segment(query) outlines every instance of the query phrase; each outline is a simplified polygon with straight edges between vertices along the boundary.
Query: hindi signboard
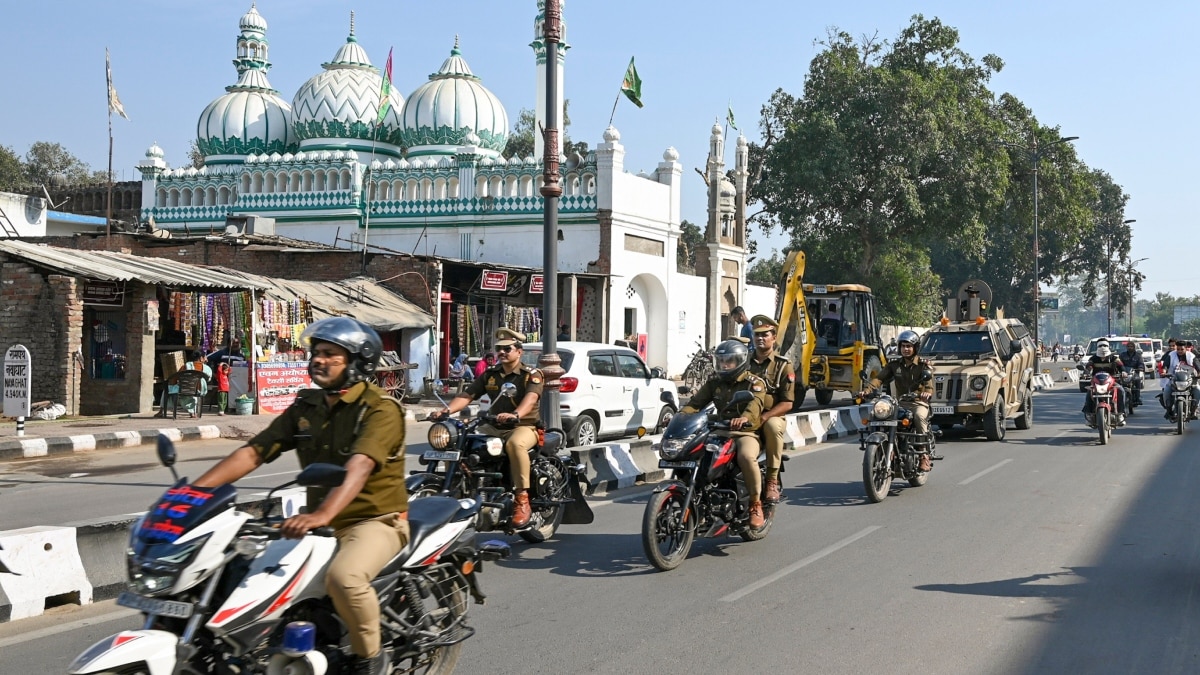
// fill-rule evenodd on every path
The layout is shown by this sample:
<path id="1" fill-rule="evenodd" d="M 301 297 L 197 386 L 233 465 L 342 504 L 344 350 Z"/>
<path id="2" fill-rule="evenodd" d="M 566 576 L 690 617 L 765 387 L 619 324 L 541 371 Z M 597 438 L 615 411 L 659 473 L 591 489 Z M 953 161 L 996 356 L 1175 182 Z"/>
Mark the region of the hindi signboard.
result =
<path id="1" fill-rule="evenodd" d="M 112 307 L 123 307 L 125 297 L 125 282 L 97 280 L 88 280 L 84 282 L 83 293 L 83 303 L 89 306 Z"/>
<path id="2" fill-rule="evenodd" d="M 544 275 L 540 274 L 535 274 L 531 276 L 529 292 L 533 294 L 540 294 L 544 293 Z"/>
<path id="3" fill-rule="evenodd" d="M 284 412 L 294 401 L 298 391 L 311 386 L 311 381 L 308 371 L 308 363 L 303 361 L 297 362 L 269 362 L 257 363 L 255 369 L 255 379 L 260 413 L 278 414 Z"/>
<path id="4" fill-rule="evenodd" d="M 30 416 L 31 396 L 31 359 L 29 351 L 22 345 L 17 344 L 9 347 L 6 351 L 4 366 L 3 391 L 3 413 L 5 417 L 21 418 Z"/>
<path id="5" fill-rule="evenodd" d="M 484 270 L 482 276 L 480 284 L 481 290 L 502 291 L 506 291 L 508 284 L 508 273 L 504 271 Z"/>

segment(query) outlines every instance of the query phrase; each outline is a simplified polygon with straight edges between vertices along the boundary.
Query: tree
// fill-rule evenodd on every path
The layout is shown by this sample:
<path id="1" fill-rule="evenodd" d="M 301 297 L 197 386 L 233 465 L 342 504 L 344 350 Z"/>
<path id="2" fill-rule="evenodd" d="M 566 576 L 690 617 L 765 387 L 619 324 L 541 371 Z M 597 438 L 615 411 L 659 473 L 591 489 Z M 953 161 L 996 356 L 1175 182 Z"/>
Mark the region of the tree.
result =
<path id="1" fill-rule="evenodd" d="M 778 287 L 781 281 L 783 266 L 786 261 L 786 253 L 782 254 L 778 250 L 773 250 L 769 258 L 755 260 L 747 269 L 746 281 L 753 284 L 772 287 Z"/>
<path id="2" fill-rule="evenodd" d="M 502 155 L 506 158 L 518 157 L 523 158 L 531 156 L 534 152 L 535 144 L 536 114 L 534 110 L 522 108 L 519 112 Z M 569 99 L 564 101 L 564 114 L 561 126 L 562 154 L 568 157 L 577 152 L 585 158 L 590 150 L 587 142 L 572 142 L 568 134 L 569 128 L 571 123 L 569 115 Z"/>
<path id="3" fill-rule="evenodd" d="M 205 165 L 205 157 L 199 148 L 197 141 L 192 138 L 189 142 L 187 153 L 188 160 L 193 168 L 200 169 Z"/>
<path id="4" fill-rule="evenodd" d="M 0 145 L 0 191 L 13 192 L 20 192 L 25 188 L 24 169 L 20 157 L 9 147 Z"/>
<path id="5" fill-rule="evenodd" d="M 677 266 L 681 272 L 695 274 L 696 252 L 698 248 L 704 245 L 704 234 L 700 227 L 685 219 L 680 223 L 681 233 L 677 249 Z"/>
<path id="6" fill-rule="evenodd" d="M 56 184 L 60 181 L 67 185 L 88 184 L 93 182 L 92 172 L 88 164 L 80 160 L 58 143 L 40 141 L 32 144 L 25 157 L 24 168 L 25 179 L 34 186 Z"/>

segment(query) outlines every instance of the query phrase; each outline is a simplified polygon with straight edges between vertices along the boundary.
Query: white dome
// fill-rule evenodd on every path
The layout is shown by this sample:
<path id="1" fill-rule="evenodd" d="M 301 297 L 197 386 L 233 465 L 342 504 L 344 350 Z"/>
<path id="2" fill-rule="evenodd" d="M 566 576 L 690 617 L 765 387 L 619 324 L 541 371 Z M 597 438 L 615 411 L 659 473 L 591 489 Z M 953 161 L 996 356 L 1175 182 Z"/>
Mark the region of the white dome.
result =
<path id="1" fill-rule="evenodd" d="M 615 127 L 610 124 L 603 133 L 604 141 L 608 143 L 615 143 L 620 141 L 621 137 L 620 132 Z"/>
<path id="2" fill-rule="evenodd" d="M 471 71 L 460 51 L 456 40 L 455 46 L 437 73 L 430 75 L 429 80 L 410 95 L 403 108 L 401 136 L 410 156 L 431 155 L 453 155 L 457 148 L 468 144 L 478 147 L 483 155 L 496 156 L 504 150 L 509 132 L 508 116 L 499 99 L 487 89 Z M 466 138 L 473 134 L 478 138 L 477 142 L 469 143 Z"/>
<path id="3" fill-rule="evenodd" d="M 242 16 L 239 22 L 239 27 L 244 31 L 255 31 L 265 33 L 268 27 L 267 23 L 263 17 L 257 12 L 256 6 L 253 2 L 250 10 Z"/>
<path id="4" fill-rule="evenodd" d="M 331 148 L 370 149 L 373 137 L 377 141 L 379 151 L 388 154 L 399 155 L 400 123 L 399 111 L 405 102 L 394 86 L 389 96 L 390 107 L 377 133 L 375 127 L 378 116 L 382 75 L 371 63 L 365 51 L 351 34 L 329 63 L 323 64 L 323 71 L 305 82 L 293 98 L 293 131 L 303 149 Z"/>
<path id="5" fill-rule="evenodd" d="M 164 156 L 164 152 L 160 146 L 155 142 L 146 150 L 145 157 L 153 159 L 162 159 Z"/>
<path id="6" fill-rule="evenodd" d="M 262 153 L 285 152 L 294 148 L 294 139 L 291 129 L 291 107 L 281 98 L 273 92 L 235 87 L 230 88 L 229 92 L 213 101 L 201 113 L 197 126 L 197 142 L 201 153 L 208 157 L 223 155 L 246 155 L 252 152 Z"/>
<path id="7" fill-rule="evenodd" d="M 672 145 L 664 151 L 663 156 L 664 161 L 669 162 L 674 162 L 678 160 L 680 155 L 676 149 Z"/>

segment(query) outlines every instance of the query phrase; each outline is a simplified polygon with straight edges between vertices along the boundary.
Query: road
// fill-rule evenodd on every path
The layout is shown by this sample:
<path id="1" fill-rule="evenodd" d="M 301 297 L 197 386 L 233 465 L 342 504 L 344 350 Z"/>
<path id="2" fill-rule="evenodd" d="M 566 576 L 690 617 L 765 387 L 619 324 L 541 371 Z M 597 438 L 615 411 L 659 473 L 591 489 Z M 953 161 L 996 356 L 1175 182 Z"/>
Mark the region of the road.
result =
<path id="1" fill-rule="evenodd" d="M 564 527 L 555 540 L 537 546 L 514 543 L 514 558 L 488 566 L 481 579 L 490 601 L 470 610 L 478 633 L 466 643 L 458 673 L 723 673 L 768 672 L 856 673 L 1191 673 L 1200 671 L 1200 548 L 1194 535 L 1200 462 L 1200 425 L 1192 425 L 1182 439 L 1170 432 L 1157 410 L 1146 408 L 1105 447 L 1081 424 L 1079 393 L 1062 387 L 1036 397 L 1036 427 L 1027 432 L 1010 431 L 1006 443 L 960 438 L 938 446 L 944 455 L 924 488 L 899 488 L 881 504 L 866 504 L 861 483 L 861 454 L 854 444 L 831 444 L 793 458 L 784 476 L 785 496 L 769 538 L 752 544 L 735 538 L 700 541 L 682 567 L 670 573 L 654 573 L 643 556 L 638 533 L 647 494 L 638 491 L 596 504 L 593 525 Z M 58 672 L 92 641 L 137 622 L 107 602 L 96 606 L 0 626 L 0 673 Z"/>

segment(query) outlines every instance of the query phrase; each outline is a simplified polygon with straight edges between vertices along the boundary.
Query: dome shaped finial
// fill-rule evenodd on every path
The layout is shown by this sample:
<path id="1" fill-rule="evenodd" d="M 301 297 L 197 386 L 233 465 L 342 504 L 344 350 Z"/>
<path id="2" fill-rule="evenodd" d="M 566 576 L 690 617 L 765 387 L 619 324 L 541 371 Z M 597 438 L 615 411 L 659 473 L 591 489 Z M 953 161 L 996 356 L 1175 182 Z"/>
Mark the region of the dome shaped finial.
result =
<path id="1" fill-rule="evenodd" d="M 461 55 L 459 37 L 456 33 L 454 43 L 451 54 L 454 55 Z"/>

